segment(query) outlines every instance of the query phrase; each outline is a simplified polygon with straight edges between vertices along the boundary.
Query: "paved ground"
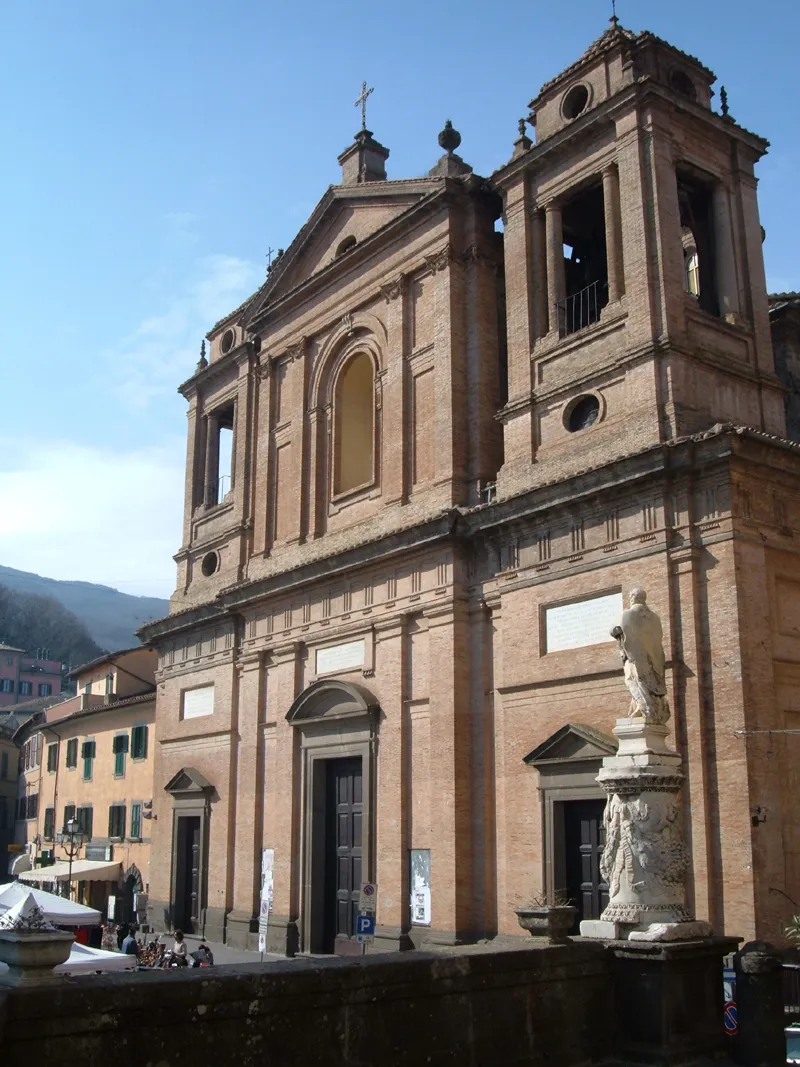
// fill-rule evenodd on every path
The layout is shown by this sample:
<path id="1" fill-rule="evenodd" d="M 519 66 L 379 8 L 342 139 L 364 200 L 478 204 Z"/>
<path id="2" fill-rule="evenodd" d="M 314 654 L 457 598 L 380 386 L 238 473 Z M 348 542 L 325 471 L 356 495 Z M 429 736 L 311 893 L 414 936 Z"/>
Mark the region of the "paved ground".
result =
<path id="1" fill-rule="evenodd" d="M 212 942 L 198 937 L 186 935 L 185 939 L 189 952 L 195 951 L 201 943 L 206 943 L 213 953 L 215 966 L 229 964 L 266 962 L 287 959 L 283 955 L 264 953 L 263 956 L 257 952 L 233 949 L 229 946 Z M 171 937 L 162 938 L 170 947 L 173 942 Z"/>

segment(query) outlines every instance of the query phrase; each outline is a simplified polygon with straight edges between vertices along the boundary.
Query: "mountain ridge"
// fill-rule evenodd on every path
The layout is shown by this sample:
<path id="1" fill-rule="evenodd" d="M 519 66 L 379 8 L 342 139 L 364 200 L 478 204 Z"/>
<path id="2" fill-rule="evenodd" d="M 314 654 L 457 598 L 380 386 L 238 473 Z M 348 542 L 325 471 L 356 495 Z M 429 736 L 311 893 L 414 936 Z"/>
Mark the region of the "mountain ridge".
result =
<path id="1" fill-rule="evenodd" d="M 52 596 L 84 622 L 93 640 L 104 650 L 113 651 L 138 645 L 134 632 L 147 621 L 167 615 L 170 601 L 162 598 L 139 596 L 120 592 L 112 587 L 76 579 L 58 580 L 0 565 L 0 584 L 21 592 Z"/>

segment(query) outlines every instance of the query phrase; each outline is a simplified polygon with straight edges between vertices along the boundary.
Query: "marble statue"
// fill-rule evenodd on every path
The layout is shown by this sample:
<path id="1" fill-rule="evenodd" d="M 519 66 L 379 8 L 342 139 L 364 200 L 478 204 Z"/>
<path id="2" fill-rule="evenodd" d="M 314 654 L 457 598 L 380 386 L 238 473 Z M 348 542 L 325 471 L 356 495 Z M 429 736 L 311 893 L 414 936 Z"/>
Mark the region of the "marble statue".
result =
<path id="1" fill-rule="evenodd" d="M 637 941 L 664 941 L 703 938 L 712 934 L 709 923 L 696 920 L 686 905 L 685 881 L 690 861 L 683 835 L 681 793 L 684 778 L 679 754 L 667 747 L 669 708 L 666 692 L 662 625 L 657 614 L 646 605 L 646 592 L 636 587 L 629 593 L 629 607 L 623 612 L 620 624 L 611 630 L 623 662 L 625 683 L 632 699 L 628 717 L 618 718 L 613 731 L 619 742 L 616 754 L 605 757 L 597 781 L 607 795 L 604 822 L 606 841 L 599 868 L 608 885 L 609 901 L 599 920 L 582 920 L 580 927 L 582 936 Z"/>
<path id="2" fill-rule="evenodd" d="M 647 606 L 645 589 L 633 588 L 629 595 L 629 607 L 623 612 L 621 624 L 611 629 L 611 635 L 617 642 L 624 669 L 625 683 L 632 697 L 630 712 L 631 719 L 643 719 L 650 724 L 663 725 L 669 719 L 670 711 L 666 694 L 665 671 L 665 655 L 663 647 L 663 633 L 659 616 Z"/>

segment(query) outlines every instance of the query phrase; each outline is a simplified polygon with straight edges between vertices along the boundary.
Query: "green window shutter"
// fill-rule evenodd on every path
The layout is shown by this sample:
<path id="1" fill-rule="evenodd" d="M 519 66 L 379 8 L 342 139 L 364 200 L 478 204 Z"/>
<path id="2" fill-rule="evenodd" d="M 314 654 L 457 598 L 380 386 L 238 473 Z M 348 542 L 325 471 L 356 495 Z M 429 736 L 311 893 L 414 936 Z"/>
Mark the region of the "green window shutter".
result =
<path id="1" fill-rule="evenodd" d="M 65 805 L 64 810 L 64 817 L 63 822 L 62 829 L 66 829 L 67 824 L 70 819 L 74 818 L 76 809 L 74 803 L 69 805 Z"/>
<path id="2" fill-rule="evenodd" d="M 90 806 L 83 806 L 77 809 L 77 818 L 79 827 L 87 839 L 91 839 L 93 826 L 93 808 Z"/>
<path id="3" fill-rule="evenodd" d="M 125 769 L 125 752 L 121 750 L 116 752 L 115 756 L 114 773 L 115 777 L 120 777 L 124 775 Z"/>
<path id="4" fill-rule="evenodd" d="M 138 725 L 133 728 L 131 735 L 131 753 L 133 759 L 145 759 L 147 756 L 148 725 Z"/>
<path id="5" fill-rule="evenodd" d="M 131 813 L 130 836 L 134 839 L 141 837 L 141 804 L 137 803 L 131 805 Z"/>
<path id="6" fill-rule="evenodd" d="M 48 772 L 54 772 L 57 768 L 58 748 L 57 744 L 52 744 L 48 746 L 47 767 Z"/>
<path id="7" fill-rule="evenodd" d="M 47 840 L 52 840 L 54 835 L 55 812 L 54 808 L 46 808 L 44 823 L 44 838 Z"/>

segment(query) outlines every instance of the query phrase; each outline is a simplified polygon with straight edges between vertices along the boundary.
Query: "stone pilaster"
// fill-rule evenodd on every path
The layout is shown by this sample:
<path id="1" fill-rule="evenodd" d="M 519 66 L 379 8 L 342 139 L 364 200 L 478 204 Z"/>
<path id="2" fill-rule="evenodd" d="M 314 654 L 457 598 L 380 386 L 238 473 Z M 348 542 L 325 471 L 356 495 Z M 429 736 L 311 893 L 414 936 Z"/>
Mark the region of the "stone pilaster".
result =
<path id="1" fill-rule="evenodd" d="M 563 247 L 563 230 L 562 209 L 560 203 L 554 200 L 547 203 L 545 209 L 547 254 L 548 312 L 550 332 L 558 331 L 559 325 L 558 305 L 566 298 L 566 286 Z"/>
<path id="2" fill-rule="evenodd" d="M 619 178 L 616 165 L 612 164 L 604 168 L 602 176 L 603 184 L 608 286 L 608 294 L 609 304 L 618 302 L 624 289 L 619 188 Z"/>
<path id="3" fill-rule="evenodd" d="M 249 947 L 249 934 L 255 931 L 257 924 L 260 877 L 260 854 L 262 839 L 264 794 L 263 749 L 260 734 L 260 712 L 263 702 L 263 684 L 264 672 L 261 653 L 254 653 L 239 663 L 238 735 L 235 782 L 236 810 L 234 830 L 233 910 L 229 913 L 227 921 L 227 942 L 241 948 Z"/>
<path id="4" fill-rule="evenodd" d="M 297 732 L 286 720 L 285 716 L 299 692 L 299 660 L 302 650 L 302 642 L 288 642 L 272 650 L 267 677 L 269 700 L 275 711 L 274 761 L 269 772 L 272 776 L 272 792 L 276 799 L 270 822 L 270 832 L 263 846 L 275 848 L 273 912 L 270 916 L 266 950 L 293 956 L 299 947 L 298 920 L 300 903 L 299 896 L 300 775 L 299 738 Z"/>
<path id="5" fill-rule="evenodd" d="M 730 200 L 727 188 L 720 182 L 714 186 L 712 194 L 712 208 L 714 235 L 716 286 L 720 316 L 730 321 L 738 321 L 740 307 L 735 254 L 731 223 Z"/>
<path id="6" fill-rule="evenodd" d="M 408 933 L 409 926 L 408 775 L 402 689 L 404 642 L 404 621 L 402 616 L 377 622 L 375 629 L 376 651 L 376 671 L 382 679 L 395 681 L 382 689 L 381 708 L 383 713 L 380 728 L 377 768 L 377 799 L 375 825 L 376 855 L 376 879 L 379 889 L 376 935 L 373 951 L 396 951 L 412 947 Z"/>
<path id="7" fill-rule="evenodd" d="M 382 385 L 382 402 L 381 406 L 382 432 L 380 461 L 382 470 L 381 482 L 386 505 L 407 499 L 406 471 L 410 465 L 406 462 L 407 436 L 404 354 L 404 331 L 406 292 L 405 279 L 401 276 L 380 288 L 387 303 L 387 329 L 388 339 L 385 360 L 386 373 Z"/>
<path id="8" fill-rule="evenodd" d="M 212 413 L 205 416 L 206 427 L 205 432 L 205 460 L 203 477 L 204 495 L 204 501 L 207 508 L 217 504 L 219 456 L 219 418 Z"/>

